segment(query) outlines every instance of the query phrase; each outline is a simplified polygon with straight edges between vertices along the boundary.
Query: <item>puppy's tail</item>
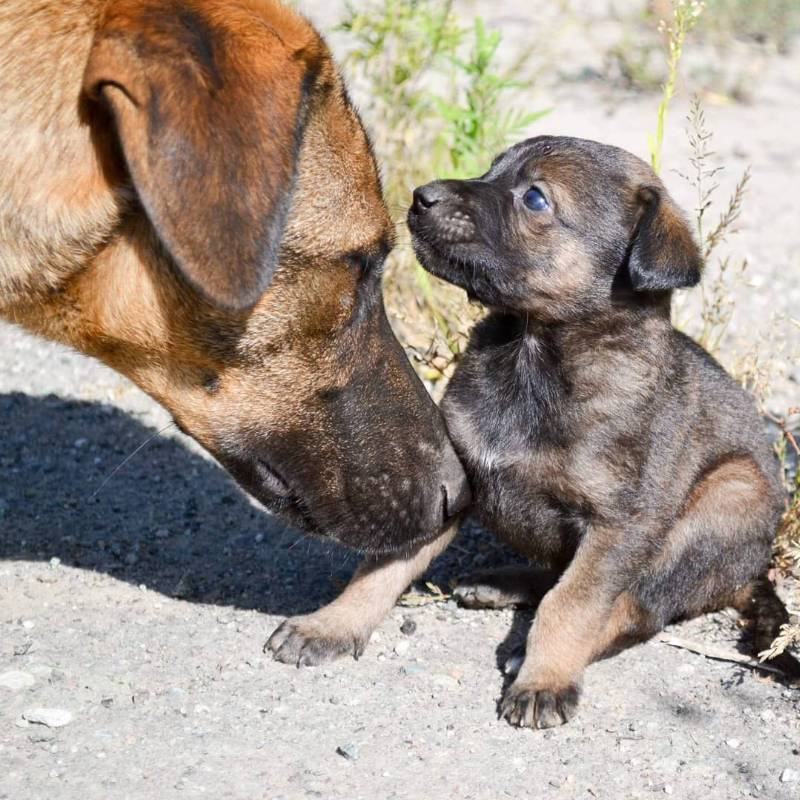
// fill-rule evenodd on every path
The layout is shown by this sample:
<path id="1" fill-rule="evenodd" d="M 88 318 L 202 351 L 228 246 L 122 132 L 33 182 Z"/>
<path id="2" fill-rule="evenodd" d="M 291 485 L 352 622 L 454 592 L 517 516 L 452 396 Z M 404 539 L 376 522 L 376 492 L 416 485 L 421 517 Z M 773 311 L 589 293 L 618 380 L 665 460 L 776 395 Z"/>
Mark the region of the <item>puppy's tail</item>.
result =
<path id="1" fill-rule="evenodd" d="M 757 656 L 762 652 L 769 649 L 779 634 L 781 627 L 790 621 L 786 607 L 777 594 L 771 581 L 765 575 L 753 581 L 738 593 L 733 605 L 746 623 L 751 635 L 753 653 Z M 800 662 L 787 651 L 766 662 L 779 669 L 793 680 L 800 679 Z"/>

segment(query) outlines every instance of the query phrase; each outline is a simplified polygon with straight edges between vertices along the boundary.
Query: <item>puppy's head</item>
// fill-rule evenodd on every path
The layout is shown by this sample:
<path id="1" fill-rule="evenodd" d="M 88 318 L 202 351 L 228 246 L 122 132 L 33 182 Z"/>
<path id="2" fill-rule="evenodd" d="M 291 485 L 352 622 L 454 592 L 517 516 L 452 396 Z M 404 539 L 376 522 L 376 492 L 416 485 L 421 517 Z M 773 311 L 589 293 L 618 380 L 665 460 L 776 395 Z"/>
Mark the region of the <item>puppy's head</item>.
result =
<path id="1" fill-rule="evenodd" d="M 608 307 L 615 299 L 695 285 L 700 277 L 701 257 L 686 222 L 659 179 L 645 163 L 626 151 L 586 140 L 543 136 L 524 141 L 497 157 L 486 174 L 476 179 L 437 181 L 416 189 L 408 220 L 418 258 L 429 271 L 465 289 L 470 296 L 491 307 L 529 314 L 543 321 L 564 321 Z"/>
<path id="2" fill-rule="evenodd" d="M 437 535 L 445 518 L 462 509 L 468 497 L 466 480 L 439 415 L 389 328 L 382 301 L 380 272 L 393 235 L 370 145 L 323 41 L 303 18 L 272 0 L 120 0 L 105 7 L 83 76 L 87 123 L 109 186 L 124 208 L 114 237 L 69 288 L 70 301 L 79 311 L 80 332 L 71 341 L 129 376 L 171 411 L 179 425 L 212 452 L 254 496 L 301 528 L 370 551 L 394 550 Z"/>

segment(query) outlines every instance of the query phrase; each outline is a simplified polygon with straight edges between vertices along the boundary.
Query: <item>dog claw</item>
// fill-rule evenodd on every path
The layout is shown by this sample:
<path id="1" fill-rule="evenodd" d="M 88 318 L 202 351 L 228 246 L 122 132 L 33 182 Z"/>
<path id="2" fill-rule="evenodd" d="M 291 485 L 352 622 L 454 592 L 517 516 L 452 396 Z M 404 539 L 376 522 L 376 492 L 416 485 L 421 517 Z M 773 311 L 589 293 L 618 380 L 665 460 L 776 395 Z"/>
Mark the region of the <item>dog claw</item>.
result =
<path id="1" fill-rule="evenodd" d="M 292 664 L 298 667 L 315 666 L 334 660 L 341 656 L 350 654 L 357 660 L 363 653 L 367 642 L 352 635 L 339 636 L 327 629 L 321 621 L 314 619 L 313 615 L 286 619 L 273 633 L 263 647 L 263 652 L 272 654 L 273 659 L 281 663 Z"/>
<path id="2" fill-rule="evenodd" d="M 556 727 L 569 721 L 576 714 L 580 692 L 579 686 L 571 685 L 565 689 L 556 691 L 543 688 L 539 689 L 529 689 L 512 685 L 503 699 L 500 708 L 500 716 L 516 727 L 528 727 L 538 729 Z"/>

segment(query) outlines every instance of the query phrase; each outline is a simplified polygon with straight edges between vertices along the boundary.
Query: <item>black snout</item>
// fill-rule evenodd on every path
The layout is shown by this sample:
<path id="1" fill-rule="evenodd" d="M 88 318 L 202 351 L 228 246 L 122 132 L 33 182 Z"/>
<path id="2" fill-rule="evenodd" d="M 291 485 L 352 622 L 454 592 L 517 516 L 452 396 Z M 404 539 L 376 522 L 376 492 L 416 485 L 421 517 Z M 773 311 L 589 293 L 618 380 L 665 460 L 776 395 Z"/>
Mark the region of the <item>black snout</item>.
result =
<path id="1" fill-rule="evenodd" d="M 447 181 L 435 181 L 417 188 L 413 191 L 412 211 L 418 214 L 422 214 L 439 203 L 449 198 L 451 194 Z"/>

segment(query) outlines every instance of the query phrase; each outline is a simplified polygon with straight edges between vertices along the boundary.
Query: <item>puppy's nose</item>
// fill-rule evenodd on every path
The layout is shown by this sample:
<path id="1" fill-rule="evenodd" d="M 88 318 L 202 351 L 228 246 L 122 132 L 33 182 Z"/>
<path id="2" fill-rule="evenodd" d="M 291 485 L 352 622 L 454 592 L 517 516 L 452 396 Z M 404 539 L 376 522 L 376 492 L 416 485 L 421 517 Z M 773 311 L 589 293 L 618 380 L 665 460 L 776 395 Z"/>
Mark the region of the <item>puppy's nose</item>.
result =
<path id="1" fill-rule="evenodd" d="M 423 213 L 444 199 L 447 193 L 441 182 L 436 181 L 414 189 L 412 208 L 418 214 Z"/>

